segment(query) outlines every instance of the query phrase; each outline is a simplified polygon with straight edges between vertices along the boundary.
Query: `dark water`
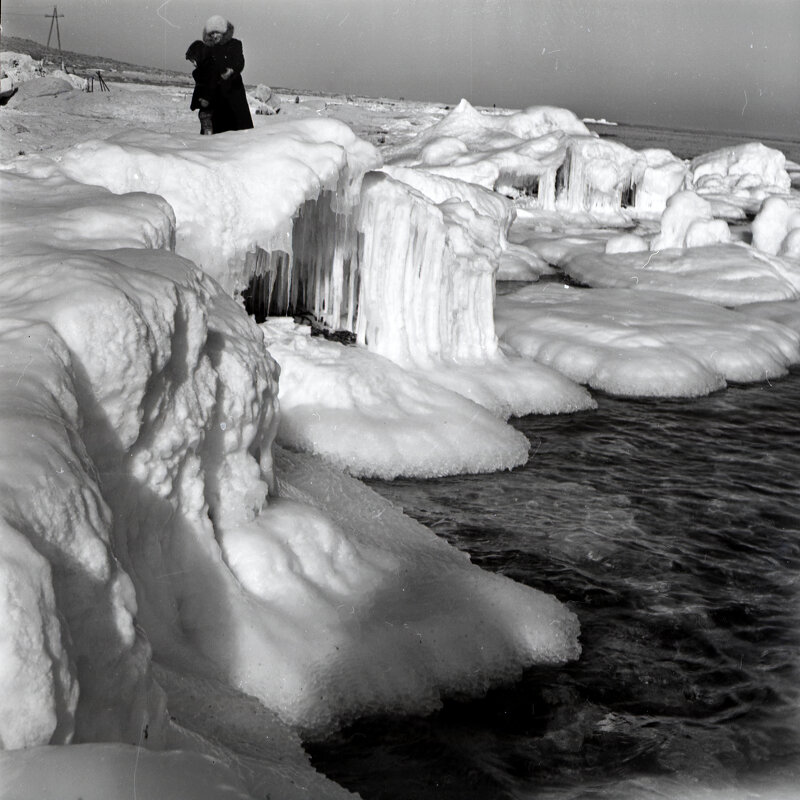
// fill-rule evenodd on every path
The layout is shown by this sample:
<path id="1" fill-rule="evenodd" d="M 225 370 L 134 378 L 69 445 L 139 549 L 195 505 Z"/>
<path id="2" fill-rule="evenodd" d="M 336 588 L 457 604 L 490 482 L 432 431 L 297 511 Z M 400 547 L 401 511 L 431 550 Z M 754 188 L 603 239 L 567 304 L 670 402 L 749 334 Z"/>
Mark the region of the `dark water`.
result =
<path id="1" fill-rule="evenodd" d="M 516 422 L 532 442 L 527 466 L 512 472 L 428 481 L 375 482 L 372 486 L 487 568 L 556 595 L 578 614 L 582 627 L 583 657 L 567 667 L 530 670 L 519 684 L 499 689 L 478 702 L 451 702 L 439 713 L 424 719 L 383 718 L 363 721 L 311 750 L 316 767 L 365 798 L 577 798 L 800 797 L 800 372 L 779 382 L 730 389 L 704 399 L 685 401 L 632 401 L 600 396 L 598 411 L 566 416 L 525 418 Z"/>

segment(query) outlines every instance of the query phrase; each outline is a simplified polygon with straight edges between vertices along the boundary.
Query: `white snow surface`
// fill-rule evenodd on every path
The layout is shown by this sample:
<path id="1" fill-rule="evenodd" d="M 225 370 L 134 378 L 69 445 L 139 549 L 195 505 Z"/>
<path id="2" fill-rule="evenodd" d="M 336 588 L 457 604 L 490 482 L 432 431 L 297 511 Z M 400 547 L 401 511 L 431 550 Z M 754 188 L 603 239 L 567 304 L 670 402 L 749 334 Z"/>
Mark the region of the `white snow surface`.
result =
<path id="1" fill-rule="evenodd" d="M 291 319 L 274 319 L 262 325 L 268 349 L 281 365 L 279 399 L 281 411 L 277 441 L 288 447 L 320 455 L 354 475 L 390 479 L 407 473 L 430 478 L 446 474 L 497 471 L 525 463 L 529 444 L 523 435 L 501 421 L 512 414 L 570 412 L 595 406 L 588 392 L 551 369 L 500 354 L 492 361 L 473 367 L 443 364 L 429 370 L 405 370 L 389 360 L 360 346 L 344 346 L 311 334 L 311 327 L 294 324 Z"/>
<path id="2" fill-rule="evenodd" d="M 84 142 L 68 150 L 57 160 L 62 173 L 80 182 L 101 185 L 116 193 L 147 192 L 159 195 L 168 200 L 176 215 L 176 252 L 189 258 L 218 281 L 228 291 L 244 288 L 250 276 L 244 273 L 246 254 L 259 247 L 266 251 L 291 246 L 292 219 L 307 200 L 316 200 L 324 190 L 335 192 L 336 211 L 346 213 L 356 201 L 363 172 L 382 163 L 375 147 L 357 138 L 349 128 L 333 119 L 287 120 L 271 117 L 253 131 L 235 131 L 223 136 L 186 138 L 142 129 L 131 130 L 106 139 Z"/>
<path id="3" fill-rule="evenodd" d="M 683 397 L 701 396 L 724 387 L 727 382 L 755 382 L 785 375 L 789 365 L 800 363 L 800 336 L 784 325 L 751 317 L 708 303 L 665 292 L 622 290 L 583 289 L 552 283 L 531 285 L 497 299 L 496 324 L 501 340 L 518 353 L 556 369 L 577 382 L 617 395 L 634 396 Z"/>
<path id="4" fill-rule="evenodd" d="M 789 194 L 791 179 L 786 168 L 787 164 L 784 154 L 759 142 L 751 143 L 723 148 L 694 158 L 690 163 L 691 187 L 698 193 L 710 199 L 717 199 L 728 205 L 737 206 L 747 212 L 756 212 L 764 200 L 773 195 Z"/>
<path id="5" fill-rule="evenodd" d="M 787 256 L 800 260 L 800 197 L 788 195 L 786 196 L 771 196 L 764 200 L 759 211 L 752 224 L 752 241 L 754 247 L 766 253 Z"/>
<path id="6" fill-rule="evenodd" d="M 597 288 L 616 288 L 665 291 L 727 306 L 737 306 L 755 302 L 792 300 L 800 297 L 800 261 L 786 257 L 772 256 L 740 242 L 682 248 L 671 247 L 663 250 L 610 253 L 579 253 L 561 258 L 560 264 L 568 276 L 584 285 Z"/>

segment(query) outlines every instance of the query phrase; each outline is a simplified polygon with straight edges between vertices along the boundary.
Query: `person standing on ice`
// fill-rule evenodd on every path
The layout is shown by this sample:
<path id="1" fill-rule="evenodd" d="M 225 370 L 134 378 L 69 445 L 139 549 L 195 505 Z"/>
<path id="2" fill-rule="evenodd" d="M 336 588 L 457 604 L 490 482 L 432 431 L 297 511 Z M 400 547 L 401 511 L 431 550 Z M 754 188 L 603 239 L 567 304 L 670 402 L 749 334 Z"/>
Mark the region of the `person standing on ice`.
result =
<path id="1" fill-rule="evenodd" d="M 214 15 L 206 21 L 203 33 L 203 42 L 208 50 L 208 63 L 204 62 L 203 73 L 209 72 L 217 81 L 210 103 L 212 118 L 213 133 L 254 128 L 241 75 L 245 64 L 241 40 L 233 38 L 234 30 L 233 25 L 220 15 Z"/>

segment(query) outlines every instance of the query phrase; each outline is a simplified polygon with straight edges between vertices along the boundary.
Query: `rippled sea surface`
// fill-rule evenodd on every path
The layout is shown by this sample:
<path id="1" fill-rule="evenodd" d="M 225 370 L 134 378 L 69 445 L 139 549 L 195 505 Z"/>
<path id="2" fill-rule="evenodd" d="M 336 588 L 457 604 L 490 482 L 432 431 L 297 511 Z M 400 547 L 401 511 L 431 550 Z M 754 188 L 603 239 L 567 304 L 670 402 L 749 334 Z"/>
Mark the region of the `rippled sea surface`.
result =
<path id="1" fill-rule="evenodd" d="M 665 798 L 800 797 L 800 372 L 783 380 L 758 386 L 734 387 L 707 398 L 688 401 L 623 400 L 598 396 L 599 410 L 566 416 L 524 418 L 515 423 L 532 442 L 529 464 L 511 472 L 428 481 L 374 482 L 373 487 L 459 548 L 468 551 L 477 564 L 556 595 L 580 616 L 583 655 L 567 667 L 530 670 L 521 681 L 474 702 L 451 702 L 430 718 L 365 720 L 311 749 L 316 767 L 365 798 L 607 798 Z"/>

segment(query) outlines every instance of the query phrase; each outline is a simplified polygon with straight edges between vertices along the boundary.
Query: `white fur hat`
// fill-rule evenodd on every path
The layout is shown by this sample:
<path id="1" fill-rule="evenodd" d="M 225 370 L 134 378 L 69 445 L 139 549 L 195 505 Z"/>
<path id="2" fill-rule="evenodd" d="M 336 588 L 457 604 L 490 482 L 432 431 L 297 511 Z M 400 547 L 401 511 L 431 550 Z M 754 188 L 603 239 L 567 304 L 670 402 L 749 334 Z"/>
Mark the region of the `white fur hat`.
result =
<path id="1" fill-rule="evenodd" d="M 220 15 L 213 15 L 205 22 L 205 32 L 209 33 L 213 32 L 226 33 L 228 26 L 228 21 Z"/>

